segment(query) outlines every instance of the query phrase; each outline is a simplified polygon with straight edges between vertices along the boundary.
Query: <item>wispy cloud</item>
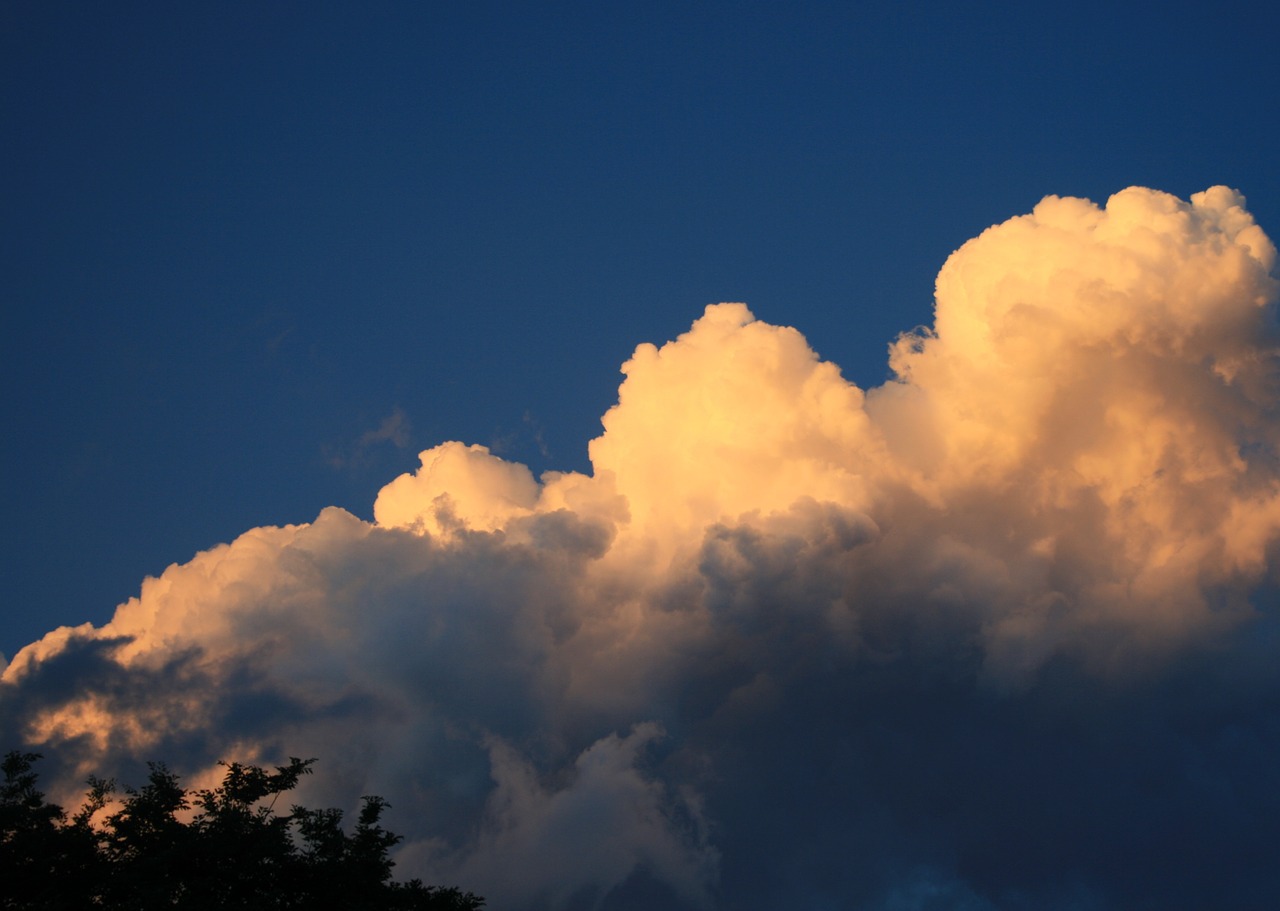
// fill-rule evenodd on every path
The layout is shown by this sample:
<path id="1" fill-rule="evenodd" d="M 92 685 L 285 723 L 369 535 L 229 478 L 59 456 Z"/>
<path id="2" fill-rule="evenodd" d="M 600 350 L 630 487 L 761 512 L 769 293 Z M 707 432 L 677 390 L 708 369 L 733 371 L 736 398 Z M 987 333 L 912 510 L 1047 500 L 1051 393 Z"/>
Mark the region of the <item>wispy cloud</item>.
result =
<path id="1" fill-rule="evenodd" d="M 326 444 L 322 449 L 325 460 L 334 470 L 360 469 L 366 467 L 372 462 L 377 448 L 382 444 L 389 444 L 397 449 L 404 449 L 409 445 L 411 425 L 402 409 L 397 405 L 376 427 L 367 430 L 354 440 L 345 444 Z"/>

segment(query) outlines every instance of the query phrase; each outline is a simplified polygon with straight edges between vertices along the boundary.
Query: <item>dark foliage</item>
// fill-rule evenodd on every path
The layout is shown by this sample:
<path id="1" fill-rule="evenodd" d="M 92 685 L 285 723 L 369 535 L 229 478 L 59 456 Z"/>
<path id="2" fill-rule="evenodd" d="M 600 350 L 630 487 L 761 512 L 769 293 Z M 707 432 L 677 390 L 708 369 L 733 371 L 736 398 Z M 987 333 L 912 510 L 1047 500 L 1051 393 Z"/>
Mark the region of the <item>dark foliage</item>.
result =
<path id="1" fill-rule="evenodd" d="M 140 789 L 126 788 L 120 803 L 113 803 L 114 782 L 92 778 L 82 809 L 69 818 L 62 808 L 45 800 L 33 768 L 40 754 L 11 752 L 4 758 L 0 802 L 0 909 L 193 909 L 233 908 L 244 909 L 340 908 L 355 911 L 475 911 L 485 905 L 483 899 L 455 888 L 425 887 L 420 881 L 394 882 L 389 851 L 401 839 L 379 825 L 386 801 L 367 796 L 352 834 L 342 828 L 342 812 L 292 806 L 286 816 L 274 812 L 275 800 L 310 772 L 314 760 L 295 760 L 274 770 L 229 763 L 220 787 L 189 793 L 163 764 L 151 764 L 148 783 Z M 110 803 L 115 810 L 96 822 Z"/>

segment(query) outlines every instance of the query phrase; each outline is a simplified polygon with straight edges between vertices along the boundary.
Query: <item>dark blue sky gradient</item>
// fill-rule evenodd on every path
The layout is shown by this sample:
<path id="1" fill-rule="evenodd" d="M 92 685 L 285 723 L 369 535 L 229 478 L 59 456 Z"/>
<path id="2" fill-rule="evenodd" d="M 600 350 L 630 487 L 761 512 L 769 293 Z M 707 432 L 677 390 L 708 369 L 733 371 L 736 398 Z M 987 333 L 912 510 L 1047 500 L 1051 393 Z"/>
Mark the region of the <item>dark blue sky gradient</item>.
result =
<path id="1" fill-rule="evenodd" d="M 7 655 L 55 625 L 104 621 L 146 576 L 256 525 L 307 521 L 331 503 L 368 518 L 377 488 L 416 463 L 417 451 L 449 438 L 486 444 L 537 469 L 586 469 L 586 445 L 615 396 L 619 366 L 638 342 L 671 339 L 714 301 L 745 300 L 763 320 L 795 326 L 863 387 L 884 381 L 886 345 L 898 332 L 929 321 L 933 278 L 947 255 L 968 238 L 1053 193 L 1102 199 L 1132 183 L 1186 195 L 1220 182 L 1240 188 L 1264 229 L 1280 233 L 1274 46 L 1280 15 L 1258 4 L 1061 4 L 432 4 L 73 4 L 10 2 L 0 12 L 0 150 L 5 542 L 1 569 L 8 584 L 0 648 Z M 402 445 L 357 442 L 398 409 L 407 422 Z"/>

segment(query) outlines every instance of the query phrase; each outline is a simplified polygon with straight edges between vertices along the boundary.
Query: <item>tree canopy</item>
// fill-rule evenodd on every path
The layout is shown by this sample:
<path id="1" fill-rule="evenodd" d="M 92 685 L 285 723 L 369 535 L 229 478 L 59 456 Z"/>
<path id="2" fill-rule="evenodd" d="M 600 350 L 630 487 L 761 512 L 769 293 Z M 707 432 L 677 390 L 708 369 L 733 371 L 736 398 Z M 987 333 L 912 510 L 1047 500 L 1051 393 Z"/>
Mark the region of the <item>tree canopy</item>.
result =
<path id="1" fill-rule="evenodd" d="M 294 804 L 284 816 L 273 810 L 278 796 L 293 789 L 316 761 L 295 759 L 273 770 L 237 763 L 226 764 L 222 784 L 210 790 L 187 791 L 165 765 L 152 762 L 147 784 L 117 793 L 114 781 L 91 777 L 82 807 L 72 815 L 44 798 L 34 768 L 40 754 L 14 751 L 5 755 L 0 793 L 0 870 L 4 870 L 0 909 L 128 908 L 133 909 L 280 909 L 333 907 L 363 911 L 477 911 L 485 900 L 460 889 L 426 886 L 418 880 L 394 882 L 389 851 L 402 839 L 379 824 L 387 804 L 381 797 L 365 797 L 352 833 L 344 831 L 340 809 L 311 810 Z"/>

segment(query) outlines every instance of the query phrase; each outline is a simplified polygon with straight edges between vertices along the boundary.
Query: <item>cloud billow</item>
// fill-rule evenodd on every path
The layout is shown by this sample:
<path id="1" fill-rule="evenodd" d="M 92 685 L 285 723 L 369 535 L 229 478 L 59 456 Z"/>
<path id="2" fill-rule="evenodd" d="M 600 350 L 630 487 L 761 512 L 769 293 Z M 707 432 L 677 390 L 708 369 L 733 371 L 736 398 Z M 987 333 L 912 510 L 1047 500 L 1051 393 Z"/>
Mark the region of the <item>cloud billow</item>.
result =
<path id="1" fill-rule="evenodd" d="M 889 349 L 894 379 L 864 393 L 817 356 L 799 331 L 758 321 L 743 304 L 715 304 L 674 342 L 638 346 L 590 454 L 593 473 L 533 473 L 478 446 L 449 441 L 422 453 L 422 466 L 381 489 L 371 524 L 333 507 L 306 525 L 256 529 L 147 581 L 106 626 L 56 630 L 14 656 L 0 689 L 0 718 L 10 741 L 58 754 L 57 787 L 67 793 L 81 776 L 160 757 L 197 779 L 219 758 L 272 762 L 289 752 L 323 759 L 303 798 L 351 808 L 362 793 L 386 794 L 405 835 L 400 871 L 487 894 L 493 908 L 1004 908 L 1265 907 L 1280 887 L 1268 849 L 1280 840 L 1275 597 L 1280 491 L 1274 249 L 1234 191 L 1217 186 L 1186 201 L 1138 187 L 1114 195 L 1105 206 L 1057 196 L 967 242 L 939 273 L 934 325 L 903 335 Z"/>

